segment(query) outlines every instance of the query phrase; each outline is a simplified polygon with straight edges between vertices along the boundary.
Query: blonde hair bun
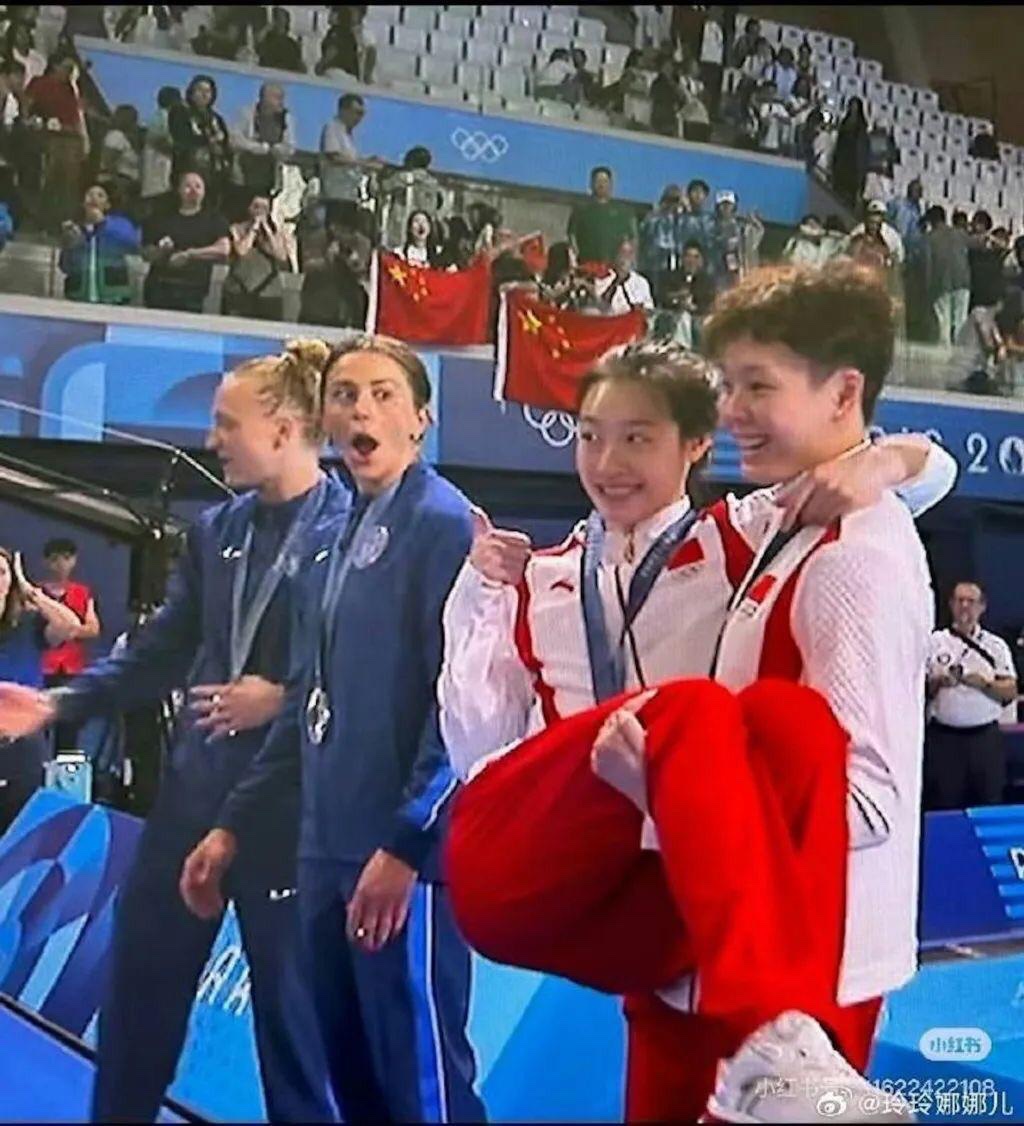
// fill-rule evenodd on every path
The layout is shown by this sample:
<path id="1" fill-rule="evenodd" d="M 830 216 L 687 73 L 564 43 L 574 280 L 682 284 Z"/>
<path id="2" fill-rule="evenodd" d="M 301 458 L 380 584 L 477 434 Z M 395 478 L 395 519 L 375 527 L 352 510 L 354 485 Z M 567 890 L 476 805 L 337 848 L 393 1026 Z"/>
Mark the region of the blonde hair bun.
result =
<path id="1" fill-rule="evenodd" d="M 287 341 L 284 352 L 304 367 L 313 370 L 317 376 L 322 375 L 327 365 L 332 350 L 325 341 L 314 338 L 300 338 Z"/>

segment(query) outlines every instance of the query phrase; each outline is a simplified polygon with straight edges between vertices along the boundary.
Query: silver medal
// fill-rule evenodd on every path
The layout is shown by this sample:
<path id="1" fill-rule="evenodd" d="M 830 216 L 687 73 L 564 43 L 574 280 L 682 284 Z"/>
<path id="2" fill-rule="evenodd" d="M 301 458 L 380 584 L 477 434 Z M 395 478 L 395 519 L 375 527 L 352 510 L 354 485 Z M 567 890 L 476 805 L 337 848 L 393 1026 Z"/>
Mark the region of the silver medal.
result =
<path id="1" fill-rule="evenodd" d="M 355 548 L 352 563 L 358 569 L 365 569 L 381 558 L 389 543 L 389 533 L 388 528 L 382 525 L 378 525 L 364 537 L 361 538 Z"/>

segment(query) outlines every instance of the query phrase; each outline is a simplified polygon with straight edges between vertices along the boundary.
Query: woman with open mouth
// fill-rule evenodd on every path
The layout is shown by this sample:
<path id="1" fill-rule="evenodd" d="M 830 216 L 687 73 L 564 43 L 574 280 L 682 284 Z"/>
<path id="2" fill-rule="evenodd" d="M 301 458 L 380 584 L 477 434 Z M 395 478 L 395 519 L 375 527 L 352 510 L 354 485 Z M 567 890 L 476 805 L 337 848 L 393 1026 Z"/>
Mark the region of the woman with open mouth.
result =
<path id="1" fill-rule="evenodd" d="M 466 1034 L 470 976 L 470 952 L 457 931 L 441 878 L 439 855 L 456 780 L 438 729 L 435 690 L 442 652 L 442 607 L 472 541 L 472 521 L 469 500 L 419 458 L 429 419 L 430 384 L 423 363 L 404 343 L 362 334 L 335 347 L 324 378 L 323 424 L 357 487 L 353 510 L 339 526 L 334 542 L 309 568 L 293 641 L 295 672 L 281 717 L 251 769 L 224 804 L 214 829 L 193 853 L 182 872 L 181 892 L 192 911 L 204 917 L 219 910 L 221 877 L 258 839 L 264 810 L 300 778 L 302 798 L 298 895 L 321 1033 L 328 1052 L 332 1085 L 345 1121 L 482 1121 L 485 1110 L 473 1089 L 475 1062 Z"/>

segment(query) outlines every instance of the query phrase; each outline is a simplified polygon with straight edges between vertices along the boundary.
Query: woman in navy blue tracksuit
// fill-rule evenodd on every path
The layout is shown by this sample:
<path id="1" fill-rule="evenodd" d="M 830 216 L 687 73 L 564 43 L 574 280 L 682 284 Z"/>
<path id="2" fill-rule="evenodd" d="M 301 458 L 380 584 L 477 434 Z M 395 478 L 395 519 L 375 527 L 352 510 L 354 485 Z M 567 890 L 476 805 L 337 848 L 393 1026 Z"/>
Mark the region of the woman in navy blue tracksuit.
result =
<path id="1" fill-rule="evenodd" d="M 216 829 L 190 857 L 182 876 L 182 892 L 192 909 L 205 916 L 220 910 L 219 879 L 237 853 L 240 862 L 257 837 L 262 819 L 288 779 L 302 786 L 298 897 L 317 1010 L 336 1095 L 346 1121 L 480 1121 L 485 1112 L 474 1090 L 475 1062 L 466 1034 L 471 957 L 455 927 L 439 868 L 439 847 L 455 782 L 440 736 L 434 692 L 442 654 L 441 614 L 447 593 L 471 545 L 471 509 L 466 497 L 419 460 L 419 446 L 429 423 L 429 382 L 421 362 L 403 343 L 365 335 L 336 348 L 325 377 L 324 424 L 357 484 L 358 497 L 331 550 L 314 560 L 296 616 L 295 665 L 283 711 L 261 752 L 221 808 Z"/>
<path id="2" fill-rule="evenodd" d="M 26 723 L 107 714 L 156 700 L 185 683 L 192 685 L 193 707 L 180 726 L 133 865 L 118 902 L 108 990 L 100 1013 L 98 1067 L 93 1103 L 94 1121 L 153 1121 L 178 1061 L 198 980 L 220 925 L 220 915 L 200 921 L 182 905 L 177 885 L 183 859 L 211 827 L 225 798 L 259 749 L 283 698 L 291 609 L 297 582 L 333 535 L 336 518 L 350 505 L 350 491 L 320 471 L 319 383 L 328 348 L 319 342 L 297 343 L 284 354 L 250 361 L 225 378 L 217 391 L 211 441 L 230 485 L 251 491 L 205 511 L 195 523 L 163 606 L 123 653 L 94 665 L 53 698 L 4 686 L 1 699 L 6 724 L 22 712 Z M 232 874 L 227 893 L 234 899 L 250 968 L 257 1046 L 268 1113 L 271 1121 L 335 1121 L 337 1117 L 307 984 L 299 972 L 295 872 L 298 801 L 292 795 L 266 809 L 257 839 Z"/>

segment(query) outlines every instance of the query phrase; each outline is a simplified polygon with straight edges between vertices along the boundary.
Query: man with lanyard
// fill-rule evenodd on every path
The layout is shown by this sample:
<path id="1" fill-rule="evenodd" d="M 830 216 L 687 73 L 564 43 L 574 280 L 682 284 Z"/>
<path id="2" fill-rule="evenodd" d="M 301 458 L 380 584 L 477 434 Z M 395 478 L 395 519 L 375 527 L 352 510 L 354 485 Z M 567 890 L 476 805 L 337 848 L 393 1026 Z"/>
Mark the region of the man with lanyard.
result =
<path id="1" fill-rule="evenodd" d="M 407 345 L 387 337 L 357 335 L 336 346 L 325 375 L 323 423 L 359 489 L 352 514 L 337 524 L 334 542 L 315 558 L 294 619 L 293 664 L 285 704 L 262 750 L 222 804 L 213 829 L 188 858 L 181 875 L 181 894 L 192 911 L 206 919 L 222 910 L 220 879 L 260 841 L 267 810 L 301 784 L 298 897 L 312 989 L 335 1096 L 346 1122 L 481 1122 L 485 1111 L 474 1089 L 475 1063 L 467 1034 L 471 956 L 454 923 L 438 860 L 456 781 L 438 730 L 435 685 L 442 652 L 441 614 L 450 586 L 470 547 L 472 522 L 468 500 L 419 458 L 429 419 L 430 382 L 422 362 Z"/>
<path id="2" fill-rule="evenodd" d="M 957 809 L 972 805 L 989 805 L 1003 802 L 1006 777 L 1005 751 L 999 726 L 1000 713 L 1017 697 L 1017 678 L 1011 650 L 1002 638 L 982 628 L 980 621 L 987 607 L 982 587 L 972 582 L 958 582 L 949 601 L 952 620 L 950 627 L 932 634 L 927 686 L 930 704 L 925 773 L 926 809 Z"/>
<path id="3" fill-rule="evenodd" d="M 212 824 L 222 800 L 258 749 L 283 699 L 289 618 L 296 580 L 325 546 L 350 502 L 350 492 L 320 470 L 319 381 L 328 348 L 318 341 L 298 341 L 283 354 L 252 359 L 224 377 L 216 393 L 210 445 L 222 462 L 227 484 L 250 491 L 203 512 L 189 532 L 185 551 L 162 607 L 123 652 L 93 665 L 67 687 L 46 694 L 0 685 L 0 734 L 37 730 L 44 724 L 121 711 L 163 698 L 173 689 L 189 682 L 193 707 L 183 720 L 165 765 L 159 794 L 118 901 L 108 990 L 100 1011 L 97 1075 L 92 1106 L 93 1122 L 154 1121 L 178 1061 L 199 978 L 220 927 L 222 913 L 201 922 L 183 908 L 176 888 L 182 860 Z M 284 793 L 262 819 L 259 841 L 232 875 L 229 893 L 235 902 L 251 976 L 254 1024 L 266 1105 L 271 1122 L 337 1121 L 308 987 L 299 969 L 295 888 L 297 802 Z"/>
<path id="4" fill-rule="evenodd" d="M 595 283 L 595 290 L 601 307 L 605 312 L 615 315 L 624 314 L 636 308 L 653 311 L 654 303 L 650 284 L 646 278 L 635 270 L 635 249 L 633 241 L 624 241 L 619 247 L 612 272 Z"/>

